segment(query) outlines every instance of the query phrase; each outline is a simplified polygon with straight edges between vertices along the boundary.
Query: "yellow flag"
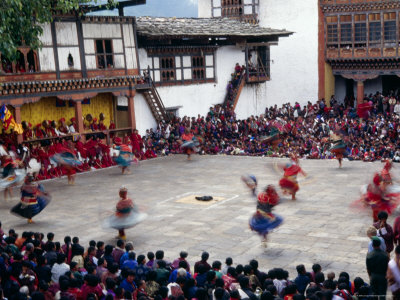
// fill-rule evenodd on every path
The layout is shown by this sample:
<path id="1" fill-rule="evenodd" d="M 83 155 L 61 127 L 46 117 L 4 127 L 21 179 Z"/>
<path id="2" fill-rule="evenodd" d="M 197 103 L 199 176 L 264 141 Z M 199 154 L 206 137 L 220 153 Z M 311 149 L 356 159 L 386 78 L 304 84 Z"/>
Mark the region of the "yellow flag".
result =
<path id="1" fill-rule="evenodd" d="M 23 132 L 22 124 L 19 124 L 15 122 L 14 118 L 13 117 L 10 123 L 11 127 L 13 127 L 13 130 L 19 134 L 22 134 Z"/>

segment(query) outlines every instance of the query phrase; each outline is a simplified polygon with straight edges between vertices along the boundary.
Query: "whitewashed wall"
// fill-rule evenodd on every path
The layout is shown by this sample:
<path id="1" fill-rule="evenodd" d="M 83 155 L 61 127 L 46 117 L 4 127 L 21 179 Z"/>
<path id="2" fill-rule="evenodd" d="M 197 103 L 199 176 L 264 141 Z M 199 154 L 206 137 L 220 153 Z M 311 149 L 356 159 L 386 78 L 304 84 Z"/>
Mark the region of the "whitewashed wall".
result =
<path id="1" fill-rule="evenodd" d="M 226 95 L 226 88 L 233 72 L 236 63 L 245 64 L 244 53 L 242 48 L 231 46 L 226 46 L 216 50 L 216 75 L 217 79 L 216 83 L 199 84 L 159 87 L 157 89 L 166 108 L 173 107 L 179 107 L 179 116 L 189 116 L 206 115 L 212 105 L 223 103 Z M 243 89 L 235 112 L 239 118 L 246 118 L 255 114 L 260 114 L 264 112 L 266 105 L 273 105 L 273 99 L 268 101 L 266 95 L 269 83 L 254 85 L 246 85 Z M 139 58 L 141 62 L 141 67 L 145 68 L 149 65 L 151 60 L 147 55 L 145 49 L 139 49 Z"/>
<path id="2" fill-rule="evenodd" d="M 39 38 L 43 45 L 43 47 L 42 48 L 38 50 L 38 55 L 40 67 L 41 72 L 55 72 L 55 61 L 53 49 L 52 35 L 51 30 L 51 25 L 49 24 L 42 24 L 41 26 L 43 29 L 43 33 Z"/>
<path id="3" fill-rule="evenodd" d="M 58 56 L 60 71 L 75 70 L 80 70 L 81 66 L 79 46 L 76 23 L 74 22 L 55 22 L 56 33 L 58 53 Z M 68 57 L 70 53 L 73 58 L 74 64 L 71 68 L 68 64 Z"/>
<path id="4" fill-rule="evenodd" d="M 134 33 L 132 24 L 97 24 L 83 23 L 83 31 L 85 50 L 85 56 L 86 64 L 88 69 L 96 69 L 95 46 L 95 39 L 112 39 L 112 43 L 114 55 L 114 68 L 125 68 L 125 60 L 126 58 L 126 65 L 128 69 L 136 69 L 138 65 L 136 54 L 136 47 Z M 125 52 L 125 59 L 124 57 L 124 51 Z"/>
<path id="5" fill-rule="evenodd" d="M 137 60 L 136 51 L 135 38 L 132 24 L 124 24 L 123 26 L 122 24 L 124 39 L 125 52 L 126 58 L 127 68 L 130 69 L 136 69 L 138 65 Z"/>
<path id="6" fill-rule="evenodd" d="M 346 79 L 341 76 L 336 75 L 335 78 L 335 96 L 336 100 L 340 103 L 343 103 L 346 95 Z M 354 95 L 356 95 L 355 93 Z"/>
<path id="7" fill-rule="evenodd" d="M 260 25 L 264 27 L 268 27 L 280 29 L 284 29 L 295 32 L 292 36 L 280 39 L 278 46 L 271 46 L 271 81 L 268 85 L 267 93 L 267 97 L 277 104 L 297 101 L 303 104 L 310 100 L 315 102 L 318 98 L 318 0 L 299 1 L 297 0 L 264 0 L 260 2 Z"/>
<path id="8" fill-rule="evenodd" d="M 86 66 L 88 70 L 92 70 L 97 69 L 96 59 L 95 52 L 95 39 L 113 39 L 112 44 L 113 50 L 117 55 L 117 59 L 114 55 L 114 67 L 121 67 L 121 63 L 118 58 L 123 54 L 123 50 L 120 46 L 122 43 L 122 32 L 120 24 L 111 24 L 83 23 L 82 25 L 84 42 L 85 56 Z M 122 60 L 122 68 L 126 67 Z"/>
<path id="9" fill-rule="evenodd" d="M 140 135 L 144 135 L 146 133 L 146 129 L 155 128 L 157 127 L 157 123 L 153 116 L 151 111 L 143 95 L 137 92 L 134 98 L 135 115 L 136 123 L 136 127 L 139 132 Z"/>
<path id="10" fill-rule="evenodd" d="M 212 0 L 198 0 L 198 17 L 203 18 L 208 18 L 212 17 L 211 8 L 211 4 Z M 213 1 L 217 1 L 220 3 L 221 0 L 215 0 Z"/>

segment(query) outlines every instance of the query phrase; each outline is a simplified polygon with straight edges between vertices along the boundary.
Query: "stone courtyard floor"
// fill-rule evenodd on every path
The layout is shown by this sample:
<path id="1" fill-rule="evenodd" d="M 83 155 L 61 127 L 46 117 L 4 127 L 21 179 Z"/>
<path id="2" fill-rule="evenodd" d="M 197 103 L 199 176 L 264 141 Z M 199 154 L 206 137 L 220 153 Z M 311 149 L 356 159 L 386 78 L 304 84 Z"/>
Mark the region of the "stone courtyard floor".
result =
<path id="1" fill-rule="evenodd" d="M 368 240 L 365 233 L 372 220 L 369 211 L 354 211 L 349 208 L 349 204 L 359 197 L 360 186 L 371 181 L 374 172 L 384 167 L 382 163 L 345 162 L 340 170 L 335 160 L 301 160 L 301 165 L 308 174 L 306 178 L 299 176 L 300 189 L 296 202 L 284 196 L 280 205 L 274 211 L 284 217 L 284 223 L 269 236 L 268 247 L 264 249 L 257 234 L 249 230 L 248 221 L 255 210 L 255 201 L 239 178 L 244 174 L 253 174 L 258 178 L 260 188 L 268 184 L 277 185 L 282 172 L 277 172 L 277 163 L 283 163 L 289 160 L 252 157 L 215 156 L 195 156 L 192 161 L 187 161 L 185 156 L 179 155 L 141 162 L 132 168 L 132 175 L 121 175 L 118 167 L 78 175 L 74 186 L 68 186 L 66 178 L 47 181 L 43 183 L 54 199 L 42 213 L 34 218 L 35 223 L 28 225 L 25 220 L 10 214 L 9 209 L 18 202 L 17 188 L 11 201 L 0 200 L 0 217 L 5 231 L 13 227 L 19 233 L 25 230 L 56 233 L 56 240 L 62 241 L 65 235 L 80 236 L 81 244 L 87 247 L 89 240 L 101 240 L 115 245 L 117 231 L 101 228 L 102 220 L 113 212 L 118 196 L 118 189 L 123 185 L 129 189 L 129 194 L 149 217 L 135 227 L 127 230 L 127 241 L 134 241 L 136 254 L 163 249 L 168 260 L 174 260 L 182 249 L 189 252 L 189 262 L 193 263 L 198 260 L 202 251 L 207 250 L 210 254 L 210 262 L 217 259 L 223 262 L 227 256 L 231 256 L 236 264 L 247 264 L 250 259 L 255 258 L 259 261 L 261 271 L 281 266 L 288 270 L 292 279 L 296 276 L 295 265 L 303 263 L 309 271 L 313 263 L 320 263 L 324 272 L 333 271 L 337 273 L 345 270 L 352 276 L 361 276 L 366 280 L 365 259 Z M 197 196 L 212 195 L 215 200 L 206 204 L 193 199 Z M 395 165 L 393 175 L 399 179 L 400 165 Z M 393 216 L 388 222 L 393 222 Z"/>

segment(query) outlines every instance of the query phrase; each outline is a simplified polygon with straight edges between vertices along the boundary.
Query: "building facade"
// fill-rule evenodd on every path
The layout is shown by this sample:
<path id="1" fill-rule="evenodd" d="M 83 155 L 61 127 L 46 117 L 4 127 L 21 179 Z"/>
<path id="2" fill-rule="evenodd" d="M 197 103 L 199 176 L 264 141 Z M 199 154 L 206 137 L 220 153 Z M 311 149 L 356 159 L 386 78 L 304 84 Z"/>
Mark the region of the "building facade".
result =
<path id="1" fill-rule="evenodd" d="M 318 98 L 318 0 L 301 1 L 293 0 L 284 1 L 264 0 L 260 1 L 246 0 L 199 0 L 199 17 L 213 17 L 218 18 L 225 17 L 234 18 L 231 16 L 222 14 L 222 9 L 237 7 L 243 7 L 242 20 L 253 20 L 262 27 L 282 28 L 295 33 L 289 38 L 281 39 L 278 44 L 270 47 L 270 73 L 272 80 L 258 86 L 257 96 L 251 97 L 250 101 L 257 99 L 264 99 L 262 105 L 271 105 L 297 101 L 303 103 Z"/>
<path id="2" fill-rule="evenodd" d="M 365 94 L 373 94 L 377 92 L 382 92 L 386 95 L 397 90 L 400 86 L 399 20 L 400 14 L 400 2 L 383 0 L 320 0 L 320 7 L 323 18 L 320 29 L 324 34 L 324 46 L 321 51 L 325 61 L 325 92 L 335 95 L 338 99 L 351 98 L 356 98 L 358 103 L 362 101 Z"/>
<path id="3" fill-rule="evenodd" d="M 240 95 L 234 103 L 235 111 L 239 118 L 244 118 L 264 112 L 267 102 L 265 95 L 264 83 L 270 81 L 269 60 L 269 53 L 270 45 L 277 44 L 281 37 L 289 36 L 292 32 L 261 27 L 255 22 L 243 22 L 226 18 L 163 18 L 137 17 L 138 49 L 141 73 L 148 72 L 157 87 L 158 92 L 166 109 L 180 117 L 186 116 L 193 117 L 207 114 L 209 108 L 217 104 L 223 104 L 227 96 L 227 87 L 232 78 L 236 63 L 251 71 L 243 78 L 244 85 L 240 87 Z M 151 118 L 150 112 L 145 107 L 146 102 L 143 95 L 138 94 L 135 99 L 135 109 L 139 106 L 143 113 L 137 123 L 153 128 L 155 120 Z"/>
<path id="4" fill-rule="evenodd" d="M 82 137 L 88 133 L 91 120 L 99 119 L 102 114 L 104 125 L 108 128 L 111 123 L 114 131 L 124 130 L 128 131 L 136 127 L 134 105 L 135 88 L 139 76 L 138 57 L 136 41 L 135 21 L 133 17 L 116 16 L 112 17 L 100 16 L 89 16 L 79 17 L 72 15 L 64 15 L 55 18 L 52 24 L 43 24 L 43 33 L 40 37 L 43 47 L 38 50 L 33 50 L 27 47 L 21 46 L 18 51 L 19 56 L 16 62 L 11 62 L 1 55 L 0 74 L 0 97 L 2 104 L 8 105 L 18 123 L 25 122 L 32 125 L 33 129 L 45 126 L 43 121 L 53 121 L 57 124 L 63 118 L 68 125 L 74 117 L 76 130 Z"/>
<path id="5" fill-rule="evenodd" d="M 238 64 L 248 71 L 241 73 L 232 103 L 239 118 L 246 118 L 252 115 L 263 113 L 267 104 L 265 83 L 270 81 L 270 45 L 277 45 L 280 38 L 289 36 L 292 32 L 261 27 L 258 23 L 258 1 L 223 1 L 213 12 L 232 18 L 174 18 L 128 17 L 123 15 L 123 7 L 130 5 L 144 4 L 144 0 L 124 1 L 118 16 L 91 16 L 74 13 L 55 16 L 52 23 L 43 25 L 43 33 L 40 37 L 43 47 L 37 50 L 21 45 L 18 51 L 18 59 L 13 63 L 0 53 L 0 99 L 12 112 L 17 123 L 29 124 L 33 130 L 64 122 L 68 125 L 75 123 L 76 133 L 83 137 L 93 134 L 93 121 L 101 118 L 107 136 L 130 132 L 136 127 L 142 135 L 149 128 L 155 128 L 159 122 L 168 120 L 168 113 L 183 116 L 195 117 L 207 114 L 210 107 L 219 104 L 227 105 L 228 97 L 227 87 Z M 94 11 L 93 7 L 82 7 L 84 11 Z M 29 141 L 35 141 L 42 137 L 36 136 Z M 18 134 L 18 142 L 22 141 L 23 136 Z"/>

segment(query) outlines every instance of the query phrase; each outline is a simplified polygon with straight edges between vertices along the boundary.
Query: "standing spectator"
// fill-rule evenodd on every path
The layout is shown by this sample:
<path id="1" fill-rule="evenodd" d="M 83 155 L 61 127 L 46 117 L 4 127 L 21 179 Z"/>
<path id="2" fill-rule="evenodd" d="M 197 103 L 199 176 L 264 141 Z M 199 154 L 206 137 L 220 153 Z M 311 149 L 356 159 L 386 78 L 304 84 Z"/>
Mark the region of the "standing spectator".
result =
<path id="1" fill-rule="evenodd" d="M 190 271 L 190 266 L 186 259 L 188 255 L 189 254 L 185 251 L 181 251 L 180 253 L 180 257 L 174 260 L 171 265 L 172 270 L 177 269 L 179 266 L 179 262 L 185 260 L 187 264 L 187 271 Z"/>
<path id="2" fill-rule="evenodd" d="M 297 265 L 296 268 L 298 275 L 295 280 L 294 283 L 296 284 L 298 292 L 303 295 L 307 286 L 310 282 L 310 277 L 307 275 L 306 270 L 304 265 Z"/>
<path id="3" fill-rule="evenodd" d="M 398 116 L 400 116 L 400 101 L 397 101 L 396 105 L 394 107 L 394 113 Z"/>
<path id="4" fill-rule="evenodd" d="M 233 263 L 233 261 L 231 257 L 227 257 L 225 261 L 225 265 L 222 270 L 223 275 L 226 275 L 229 267 L 231 267 Z"/>
<path id="5" fill-rule="evenodd" d="M 200 265 L 204 265 L 205 267 L 205 272 L 208 272 L 211 268 L 207 261 L 209 257 L 209 253 L 207 252 L 203 252 L 201 256 L 201 260 L 195 263 L 194 268 L 194 273 L 198 273 L 199 271 L 199 267 Z"/>
<path id="6" fill-rule="evenodd" d="M 390 290 L 391 290 L 393 295 L 393 299 L 399 299 L 400 295 L 400 245 L 397 245 L 395 249 L 395 257 L 389 261 L 387 273 L 387 277 Z"/>
<path id="7" fill-rule="evenodd" d="M 53 266 L 51 270 L 51 275 L 52 273 L 51 279 L 53 282 L 58 283 L 59 279 L 60 276 L 63 275 L 70 270 L 70 266 L 67 264 L 66 263 L 66 258 L 65 254 L 61 253 L 59 255 L 58 253 L 57 261 Z"/>
<path id="8" fill-rule="evenodd" d="M 393 240 L 394 236 L 392 227 L 388 224 L 387 223 L 388 213 L 384 211 L 382 211 L 378 213 L 378 222 L 374 223 L 375 228 L 378 230 L 378 235 L 382 237 L 384 239 L 386 247 L 386 251 L 390 256 L 390 253 L 393 249 L 394 248 L 393 244 Z"/>
<path id="9" fill-rule="evenodd" d="M 373 237 L 378 238 L 381 240 L 381 244 L 380 246 L 381 250 L 386 251 L 386 247 L 385 242 L 383 238 L 379 236 L 377 236 L 377 230 L 374 226 L 370 226 L 367 230 L 367 235 L 370 240 L 370 241 L 368 245 L 368 252 L 372 252 L 373 250 Z"/>
<path id="10" fill-rule="evenodd" d="M 393 236 L 394 244 L 396 245 L 400 245 L 400 216 L 399 216 L 395 218 L 393 228 Z"/>
<path id="11" fill-rule="evenodd" d="M 122 256 L 125 252 L 125 242 L 121 239 L 120 238 L 117 242 L 117 245 L 113 250 L 111 254 L 113 258 L 114 262 L 116 262 L 120 264 L 120 260 Z"/>
<path id="12" fill-rule="evenodd" d="M 386 295 L 387 288 L 387 284 L 386 275 L 388 266 L 389 258 L 386 252 L 382 251 L 380 248 L 381 241 L 377 238 L 373 238 L 373 246 L 374 250 L 367 254 L 366 261 L 367 271 L 370 278 L 370 284 L 372 291 L 373 295 Z"/>
<path id="13" fill-rule="evenodd" d="M 146 274 L 148 273 L 149 269 L 145 264 L 146 262 L 146 257 L 143 255 L 139 255 L 137 258 L 137 265 L 134 269 L 136 281 L 138 282 L 146 279 Z"/>

